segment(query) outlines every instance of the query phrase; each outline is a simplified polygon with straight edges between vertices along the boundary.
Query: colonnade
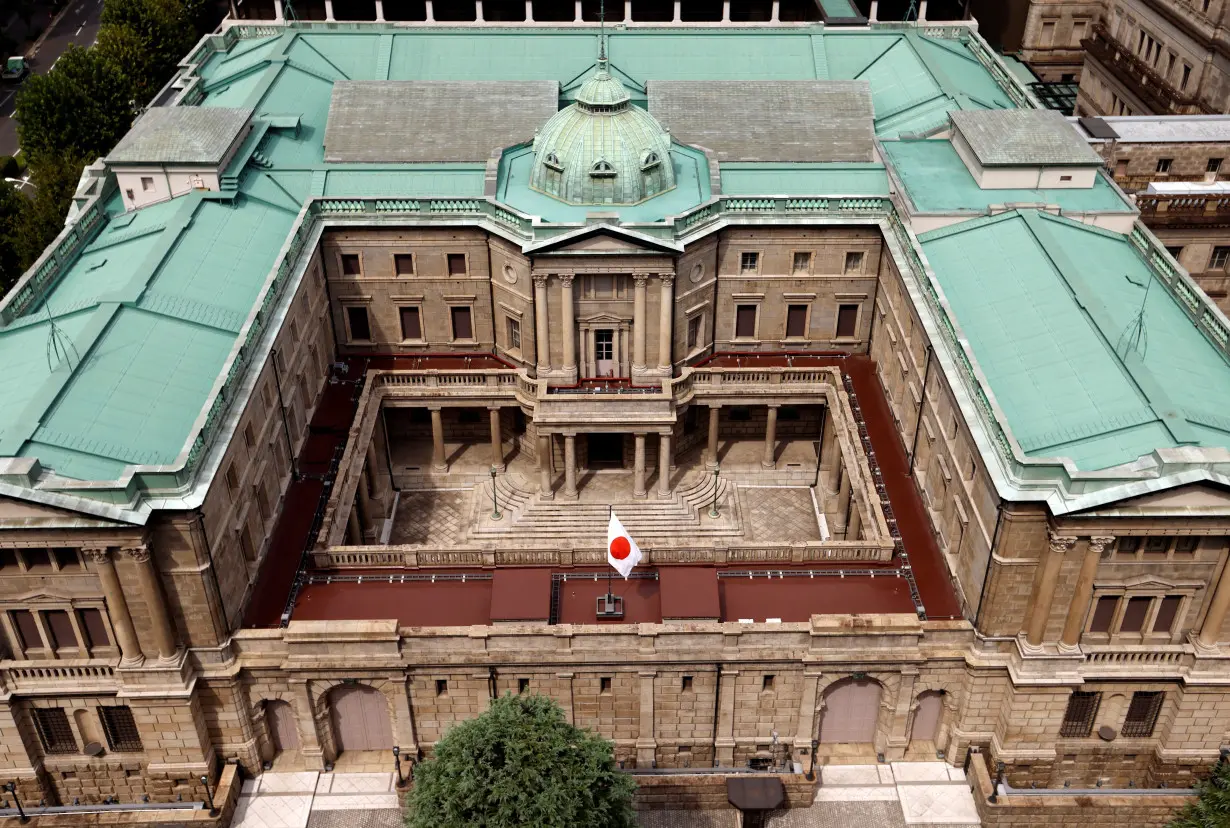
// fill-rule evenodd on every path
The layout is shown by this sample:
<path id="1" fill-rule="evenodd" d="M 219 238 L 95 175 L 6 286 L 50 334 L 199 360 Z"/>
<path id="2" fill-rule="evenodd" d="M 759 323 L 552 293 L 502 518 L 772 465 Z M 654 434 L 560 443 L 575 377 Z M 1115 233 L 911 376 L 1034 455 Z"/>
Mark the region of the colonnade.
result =
<path id="1" fill-rule="evenodd" d="M 157 569 L 147 544 L 120 547 L 117 553 L 136 563 L 140 594 L 150 621 L 150 644 L 161 662 L 174 662 L 180 652 Z M 122 666 L 136 666 L 144 661 L 145 655 L 135 629 L 124 590 L 121 586 L 111 547 L 96 547 L 83 550 L 92 563 L 99 577 L 110 620 L 120 652 Z"/>

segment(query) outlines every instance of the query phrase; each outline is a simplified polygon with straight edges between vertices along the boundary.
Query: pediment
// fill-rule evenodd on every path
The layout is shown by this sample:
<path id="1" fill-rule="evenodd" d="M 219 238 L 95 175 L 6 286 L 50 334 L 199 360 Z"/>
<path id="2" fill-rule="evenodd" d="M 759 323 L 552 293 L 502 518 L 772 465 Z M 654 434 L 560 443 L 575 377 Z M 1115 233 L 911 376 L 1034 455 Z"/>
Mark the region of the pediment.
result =
<path id="1" fill-rule="evenodd" d="M 62 508 L 11 497 L 0 497 L 0 528 L 9 529 L 93 528 L 105 527 L 132 528 L 127 524 L 101 519 L 95 516 Z"/>
<path id="2" fill-rule="evenodd" d="M 589 324 L 600 323 L 616 324 L 631 323 L 626 318 L 604 312 L 580 318 L 579 322 Z"/>
<path id="3" fill-rule="evenodd" d="M 1103 505 L 1091 510 L 1090 514 L 1125 516 L 1136 515 L 1181 515 L 1214 517 L 1219 516 L 1230 516 L 1230 489 L 1207 481 L 1177 486 Z"/>
<path id="4" fill-rule="evenodd" d="M 1203 581 L 1173 579 L 1154 574 L 1142 574 L 1123 579 L 1117 579 L 1112 582 L 1097 581 L 1094 588 L 1104 588 L 1142 590 L 1188 590 L 1204 588 L 1205 584 Z"/>
<path id="5" fill-rule="evenodd" d="M 676 254 L 683 251 L 678 244 L 651 236 L 647 234 L 610 224 L 597 224 L 581 228 L 525 247 L 522 252 L 540 254 L 550 253 L 555 254 L 573 253 L 590 254 Z"/>

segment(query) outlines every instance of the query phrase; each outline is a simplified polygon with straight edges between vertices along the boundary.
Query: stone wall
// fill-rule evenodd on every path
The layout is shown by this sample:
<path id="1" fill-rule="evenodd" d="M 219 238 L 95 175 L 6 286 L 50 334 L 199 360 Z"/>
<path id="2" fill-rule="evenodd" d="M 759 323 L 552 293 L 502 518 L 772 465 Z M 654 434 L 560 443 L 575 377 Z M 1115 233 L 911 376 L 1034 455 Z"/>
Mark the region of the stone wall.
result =
<path id="1" fill-rule="evenodd" d="M 727 776 L 719 774 L 672 775 L 636 775 L 637 788 L 633 806 L 640 811 L 659 810 L 735 810 L 729 803 L 726 786 Z M 814 801 L 817 782 L 809 781 L 803 774 L 773 774 L 772 778 L 780 779 L 785 793 L 784 809 L 809 807 Z"/>

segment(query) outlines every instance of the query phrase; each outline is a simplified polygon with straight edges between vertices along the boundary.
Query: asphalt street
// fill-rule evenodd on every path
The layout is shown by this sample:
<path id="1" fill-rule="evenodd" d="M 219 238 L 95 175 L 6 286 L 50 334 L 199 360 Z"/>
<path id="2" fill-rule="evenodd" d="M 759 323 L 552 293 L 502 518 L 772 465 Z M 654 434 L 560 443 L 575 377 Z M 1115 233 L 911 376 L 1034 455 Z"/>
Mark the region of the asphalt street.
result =
<path id="1" fill-rule="evenodd" d="M 97 37 L 103 0 L 69 0 L 67 11 L 62 15 L 49 32 L 30 61 L 32 73 L 46 73 L 65 50 L 72 44 L 90 46 Z M 19 85 L 6 83 L 0 85 L 0 155 L 14 155 L 19 147 L 16 128 L 17 124 L 13 117 L 15 96 Z"/>

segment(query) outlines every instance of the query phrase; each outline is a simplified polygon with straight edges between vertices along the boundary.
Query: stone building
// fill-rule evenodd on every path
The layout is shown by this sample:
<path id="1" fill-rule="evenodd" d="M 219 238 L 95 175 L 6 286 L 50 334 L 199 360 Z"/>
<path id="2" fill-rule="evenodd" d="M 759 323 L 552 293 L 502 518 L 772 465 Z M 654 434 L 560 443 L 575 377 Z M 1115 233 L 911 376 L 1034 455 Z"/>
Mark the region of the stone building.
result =
<path id="1" fill-rule="evenodd" d="M 1230 442 L 1230 325 L 1151 233 L 1086 142 L 1027 93 L 969 25 L 632 26 L 601 40 L 594 26 L 255 25 L 240 21 L 202 40 L 160 99 L 166 106 L 248 112 L 216 182 L 133 207 L 106 160 L 89 168 L 67 228 L 0 306 L 0 351 L 12 366 L 0 412 L 1 775 L 47 802 L 193 798 L 221 766 L 334 769 L 426 756 L 444 732 L 506 691 L 549 693 L 575 722 L 611 738 L 626 768 L 747 767 L 987 756 L 1016 788 L 1187 786 L 1217 758 L 1230 730 L 1226 679 Z M 216 163 L 217 139 L 197 158 L 166 116 L 141 123 L 122 156 L 128 168 Z M 603 528 L 613 507 L 646 554 L 608 603 Z"/>

